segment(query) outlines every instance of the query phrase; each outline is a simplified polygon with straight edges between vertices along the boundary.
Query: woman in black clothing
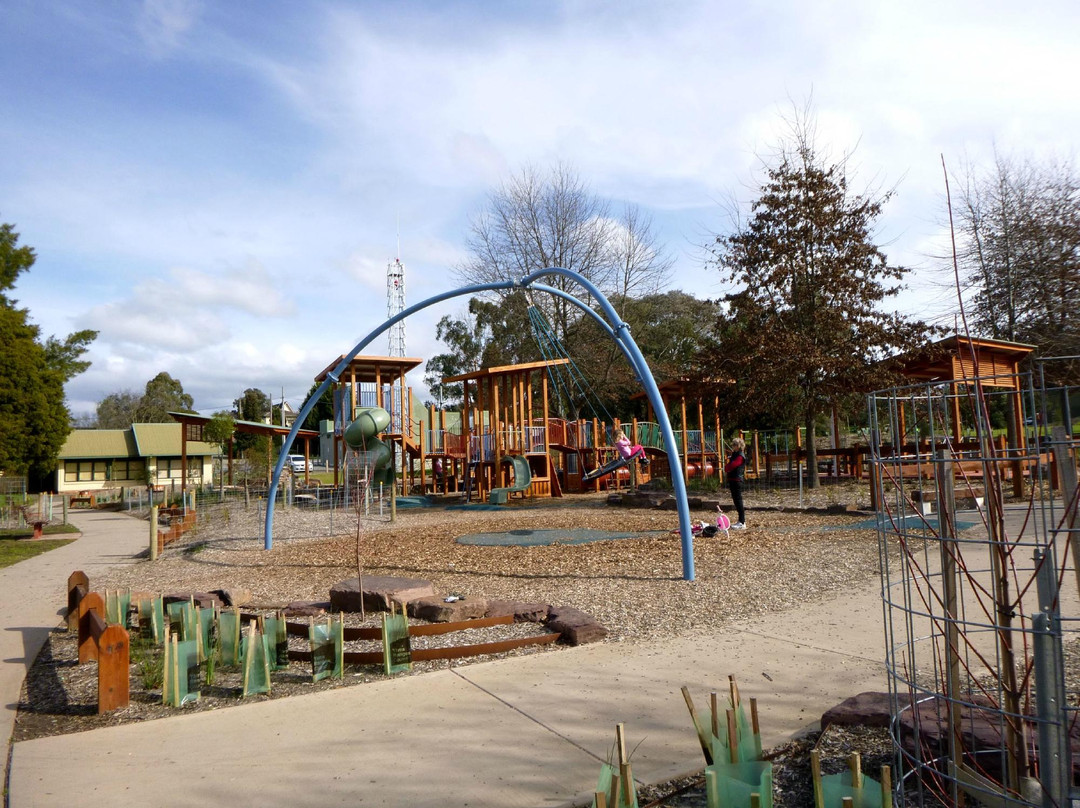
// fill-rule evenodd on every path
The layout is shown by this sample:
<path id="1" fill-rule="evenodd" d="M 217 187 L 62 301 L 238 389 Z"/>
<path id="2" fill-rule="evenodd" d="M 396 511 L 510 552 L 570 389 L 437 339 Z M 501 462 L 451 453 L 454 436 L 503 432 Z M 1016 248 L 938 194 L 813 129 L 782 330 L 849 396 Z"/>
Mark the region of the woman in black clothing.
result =
<path id="1" fill-rule="evenodd" d="M 745 442 L 742 438 L 736 438 L 731 441 L 731 453 L 728 458 L 725 468 L 727 484 L 731 493 L 733 504 L 737 512 L 738 521 L 731 525 L 731 529 L 746 529 L 745 514 L 742 492 L 743 483 L 745 475 L 746 459 L 743 453 Z"/>

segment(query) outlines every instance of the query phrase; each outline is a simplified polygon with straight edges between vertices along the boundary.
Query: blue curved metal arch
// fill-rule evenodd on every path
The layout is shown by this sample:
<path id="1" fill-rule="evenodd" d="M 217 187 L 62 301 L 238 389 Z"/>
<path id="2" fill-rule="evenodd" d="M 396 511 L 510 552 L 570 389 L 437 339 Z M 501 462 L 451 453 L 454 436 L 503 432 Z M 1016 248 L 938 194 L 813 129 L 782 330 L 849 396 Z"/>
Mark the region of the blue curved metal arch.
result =
<path id="1" fill-rule="evenodd" d="M 629 328 L 603 294 L 587 279 L 576 272 L 562 268 L 552 267 L 530 273 L 517 281 L 506 281 L 468 286 L 433 296 L 410 307 L 387 320 L 358 343 L 351 352 L 343 357 L 304 404 L 286 438 L 274 468 L 269 491 L 264 528 L 264 549 L 271 549 L 274 507 L 281 474 L 289 451 L 302 424 L 323 394 L 365 347 L 398 322 L 434 304 L 465 295 L 523 287 L 552 293 L 574 304 L 593 317 L 616 342 L 634 369 L 656 414 L 667 448 L 678 514 L 682 549 L 683 579 L 694 581 L 693 539 L 685 481 L 681 473 L 682 465 L 673 431 L 659 390 L 644 358 L 632 337 Z M 582 301 L 560 290 L 535 282 L 548 275 L 558 275 L 574 281 L 584 287 L 597 301 L 611 325 Z"/>

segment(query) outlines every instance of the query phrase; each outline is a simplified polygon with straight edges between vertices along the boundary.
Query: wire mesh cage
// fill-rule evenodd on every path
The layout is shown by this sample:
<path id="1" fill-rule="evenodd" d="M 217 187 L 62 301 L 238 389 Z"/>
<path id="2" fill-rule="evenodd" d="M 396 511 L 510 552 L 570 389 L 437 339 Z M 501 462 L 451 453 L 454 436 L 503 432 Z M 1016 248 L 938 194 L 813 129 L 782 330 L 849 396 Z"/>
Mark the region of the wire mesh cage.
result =
<path id="1" fill-rule="evenodd" d="M 892 389 L 868 396 L 872 496 L 877 509 L 882 571 L 887 664 L 898 772 L 896 799 L 901 804 L 1063 805 L 1078 797 L 1073 760 L 1080 760 L 1080 730 L 1076 723 L 1080 694 L 1080 603 L 1077 598 L 1080 564 L 1076 530 L 1076 444 L 1072 414 L 1080 400 L 1080 388 L 1048 384 L 1053 366 L 1038 362 L 1030 373 L 952 380 Z"/>

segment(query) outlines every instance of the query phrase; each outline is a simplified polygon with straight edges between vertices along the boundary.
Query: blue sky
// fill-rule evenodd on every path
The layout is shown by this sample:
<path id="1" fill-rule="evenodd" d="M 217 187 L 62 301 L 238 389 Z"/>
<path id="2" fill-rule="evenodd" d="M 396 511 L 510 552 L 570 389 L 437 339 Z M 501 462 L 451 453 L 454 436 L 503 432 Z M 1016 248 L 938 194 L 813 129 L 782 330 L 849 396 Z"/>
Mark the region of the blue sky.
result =
<path id="1" fill-rule="evenodd" d="M 221 410 L 249 386 L 300 405 L 314 375 L 386 318 L 386 265 L 401 249 L 409 304 L 456 286 L 451 269 L 464 259 L 468 223 L 496 184 L 524 166 L 568 162 L 602 197 L 649 212 L 676 263 L 673 286 L 706 298 L 725 293 L 716 272 L 705 269 L 698 245 L 727 226 L 725 199 L 750 200 L 759 160 L 783 129 L 783 116 L 813 96 L 819 146 L 838 156 L 853 150 L 858 182 L 897 191 L 879 225 L 891 259 L 917 270 L 898 305 L 908 313 L 949 318 L 956 299 L 941 289 L 944 218 L 941 154 L 955 173 L 966 162 L 988 165 L 994 153 L 1075 158 L 1079 134 L 1080 8 L 1074 1 L 866 3 L 862 0 L 735 2 L 203 2 L 195 0 L 6 0 L 0 37 L 0 221 L 13 223 L 39 259 L 14 292 L 46 335 L 98 328 L 91 369 L 68 385 L 69 407 L 81 415 L 112 391 L 136 390 L 162 369 L 179 378 L 201 412 Z M 431 309 L 407 321 L 408 354 L 424 358 L 442 350 L 433 333 L 438 317 L 463 311 L 464 300 Z"/>

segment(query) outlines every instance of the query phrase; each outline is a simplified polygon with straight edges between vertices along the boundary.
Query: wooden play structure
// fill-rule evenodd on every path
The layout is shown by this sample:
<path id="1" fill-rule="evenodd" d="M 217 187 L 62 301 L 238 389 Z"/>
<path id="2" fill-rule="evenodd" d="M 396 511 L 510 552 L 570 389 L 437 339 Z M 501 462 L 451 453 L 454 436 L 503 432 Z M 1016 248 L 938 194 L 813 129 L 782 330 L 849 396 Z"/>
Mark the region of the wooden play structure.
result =
<path id="1" fill-rule="evenodd" d="M 655 412 L 645 396 L 646 420 L 566 419 L 553 414 L 552 378 L 573 361 L 566 358 L 487 368 L 443 379 L 443 383 L 463 385 L 462 412 L 419 406 L 404 377 L 424 362 L 419 358 L 357 356 L 334 381 L 335 421 L 332 461 L 337 485 L 346 448 L 341 434 L 360 407 L 382 407 L 390 413 L 391 425 L 380 437 L 394 447 L 402 494 L 419 492 L 463 495 L 466 500 L 502 504 L 512 500 L 597 491 L 641 484 L 654 476 L 669 478 L 672 474 Z M 722 429 L 718 400 L 696 395 L 690 381 L 674 379 L 658 386 L 665 409 L 677 425 L 674 431 L 686 481 L 722 476 L 727 441 L 737 436 L 746 440 L 747 477 L 777 482 L 801 474 L 807 459 L 803 429 L 780 433 Z M 963 381 L 978 370 L 984 382 L 1012 394 L 1008 434 L 996 440 L 1001 452 L 1023 449 L 1023 421 L 1018 367 L 1033 347 L 990 340 L 966 340 L 953 336 L 912 357 L 899 357 L 903 375 L 915 381 L 947 379 L 953 393 L 947 434 L 957 452 L 964 449 Z M 867 442 L 841 446 L 839 419 L 834 411 L 829 446 L 817 446 L 818 471 L 828 478 L 863 478 L 872 446 Z M 908 411 L 901 402 L 892 431 L 901 438 L 898 444 L 880 435 L 878 452 L 912 454 L 911 474 L 917 474 L 919 452 L 928 451 L 929 430 L 917 431 L 926 415 Z M 595 481 L 584 480 L 585 473 L 617 458 L 613 434 L 621 428 L 646 451 L 652 462 L 646 470 L 633 464 Z M 340 357 L 315 378 L 321 382 L 340 361 Z"/>

